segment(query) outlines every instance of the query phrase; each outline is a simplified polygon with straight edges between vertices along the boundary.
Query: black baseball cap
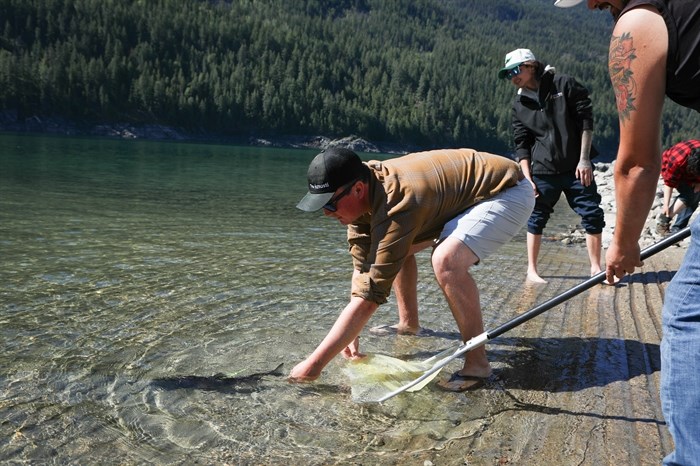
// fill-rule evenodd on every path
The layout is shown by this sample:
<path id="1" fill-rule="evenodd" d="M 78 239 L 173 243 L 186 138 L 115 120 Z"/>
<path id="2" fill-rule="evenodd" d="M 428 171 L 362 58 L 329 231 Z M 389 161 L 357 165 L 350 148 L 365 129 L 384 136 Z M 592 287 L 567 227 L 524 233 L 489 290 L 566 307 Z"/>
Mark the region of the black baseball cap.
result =
<path id="1" fill-rule="evenodd" d="M 337 189 L 355 180 L 365 177 L 367 169 L 357 154 L 348 149 L 336 147 L 327 149 L 315 156 L 308 168 L 307 174 L 308 180 L 308 192 L 297 205 L 298 209 L 309 212 L 317 211 L 323 207 L 333 196 Z"/>

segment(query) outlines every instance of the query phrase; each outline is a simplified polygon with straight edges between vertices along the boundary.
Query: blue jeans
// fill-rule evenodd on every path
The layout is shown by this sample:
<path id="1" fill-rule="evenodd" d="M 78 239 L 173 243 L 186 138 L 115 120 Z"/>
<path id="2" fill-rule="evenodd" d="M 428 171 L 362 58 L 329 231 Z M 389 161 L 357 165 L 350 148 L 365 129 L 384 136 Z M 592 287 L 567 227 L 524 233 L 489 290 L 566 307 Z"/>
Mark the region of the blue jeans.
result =
<path id="1" fill-rule="evenodd" d="M 691 242 L 681 266 L 666 290 L 662 316 L 663 334 L 661 345 L 661 385 L 660 394 L 663 412 L 675 445 L 675 450 L 664 459 L 663 465 L 700 465 L 700 460 L 700 216 L 691 225 Z"/>

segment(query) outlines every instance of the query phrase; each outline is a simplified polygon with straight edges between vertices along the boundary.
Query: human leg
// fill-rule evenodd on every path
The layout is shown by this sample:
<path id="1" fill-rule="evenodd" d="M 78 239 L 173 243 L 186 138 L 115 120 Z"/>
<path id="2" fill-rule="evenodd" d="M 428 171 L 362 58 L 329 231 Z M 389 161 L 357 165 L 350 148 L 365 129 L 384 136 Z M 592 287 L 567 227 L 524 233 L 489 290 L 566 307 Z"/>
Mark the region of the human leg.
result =
<path id="1" fill-rule="evenodd" d="M 407 257 L 392 286 L 397 302 L 399 322 L 395 325 L 382 325 L 370 328 L 370 333 L 377 335 L 388 335 L 392 334 L 407 335 L 418 335 L 422 333 L 431 331 L 421 328 L 419 321 L 418 310 L 417 285 L 417 277 L 418 273 L 417 268 L 416 253 L 432 245 L 433 241 L 427 241 L 413 246 L 411 250 L 411 254 Z"/>
<path id="2" fill-rule="evenodd" d="M 671 234 L 675 233 L 679 231 L 687 226 L 691 217 L 693 213 L 690 209 L 685 206 L 681 201 L 677 201 L 674 205 L 674 210 L 675 220 L 673 224 L 670 229 Z M 677 210 L 676 205 L 678 205 Z"/>
<path id="3" fill-rule="evenodd" d="M 417 262 L 414 254 L 408 256 L 394 282 L 393 287 L 396 296 L 399 316 L 398 333 L 416 333 L 420 328 L 418 316 L 417 283 Z"/>
<path id="4" fill-rule="evenodd" d="M 661 347 L 661 388 L 660 395 L 664 416 L 675 445 L 675 450 L 664 459 L 663 465 L 679 465 L 696 464 L 700 454 L 700 376 L 700 315 L 700 218 L 694 221 L 691 227 L 691 241 L 682 264 L 666 290 L 662 316 L 663 332 Z"/>
<path id="5" fill-rule="evenodd" d="M 475 205 L 445 225 L 438 244 L 433 251 L 432 262 L 436 278 L 444 294 L 464 342 L 484 332 L 477 285 L 470 273 L 470 268 L 485 259 L 514 236 L 526 222 L 534 206 L 534 194 L 528 181 L 524 180 L 518 186 L 508 189 L 492 198 Z M 466 353 L 464 365 L 458 376 L 473 376 L 473 379 L 453 378 L 441 384 L 445 389 L 460 391 L 468 389 L 480 384 L 491 372 L 485 349 L 481 347 Z"/>
<path id="6" fill-rule="evenodd" d="M 533 178 L 539 194 L 536 200 L 535 205 L 527 223 L 527 246 L 528 266 L 526 279 L 534 283 L 548 283 L 539 275 L 538 268 L 538 258 L 541 246 L 542 233 L 562 192 L 554 177 L 550 176 L 534 176 Z"/>
<path id="7" fill-rule="evenodd" d="M 464 342 L 475 336 L 483 333 L 483 324 L 478 289 L 475 281 L 469 272 L 470 267 L 480 260 L 470 248 L 458 239 L 448 237 L 441 242 L 433 252 L 432 261 L 436 278 L 444 294 Z M 460 374 L 484 378 L 491 374 L 491 368 L 487 358 L 485 348 L 481 346 L 465 354 L 465 362 Z"/>
<path id="8" fill-rule="evenodd" d="M 590 275 L 592 276 L 602 272 L 601 264 L 602 244 L 602 234 L 586 234 L 586 242 L 590 265 Z"/>
<path id="9" fill-rule="evenodd" d="M 682 183 L 677 188 L 679 193 L 674 202 L 672 208 L 672 218 L 675 214 L 676 219 L 671 228 L 671 234 L 679 231 L 687 226 L 694 212 L 697 208 L 700 195 L 694 192 L 694 188 L 692 186 Z"/>
<path id="10" fill-rule="evenodd" d="M 569 185 L 564 191 L 567 201 L 572 209 L 581 217 L 582 225 L 586 232 L 586 242 L 590 266 L 590 276 L 594 275 L 602 271 L 601 263 L 602 247 L 602 231 L 605 225 L 604 212 L 600 205 L 601 197 L 597 191 L 597 186 L 593 180 L 589 186 L 585 186 L 573 175 L 567 176 Z"/>
<path id="11" fill-rule="evenodd" d="M 540 234 L 535 234 L 528 232 L 527 235 L 527 253 L 528 259 L 527 280 L 528 280 L 534 283 L 547 283 L 547 281 L 540 277 L 537 268 L 537 259 L 540 251 L 542 235 Z"/>

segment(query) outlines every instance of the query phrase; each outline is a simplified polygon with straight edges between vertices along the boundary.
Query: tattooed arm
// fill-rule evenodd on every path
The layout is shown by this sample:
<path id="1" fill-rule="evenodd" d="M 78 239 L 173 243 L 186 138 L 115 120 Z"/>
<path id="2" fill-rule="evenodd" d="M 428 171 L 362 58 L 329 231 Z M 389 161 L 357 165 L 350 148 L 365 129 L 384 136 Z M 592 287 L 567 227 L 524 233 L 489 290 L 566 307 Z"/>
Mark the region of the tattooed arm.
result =
<path id="1" fill-rule="evenodd" d="M 659 176 L 661 152 L 660 143 L 660 122 L 665 93 L 665 79 L 668 36 L 664 21 L 654 8 L 640 7 L 627 12 L 618 19 L 611 39 L 609 55 L 609 71 L 616 99 L 620 124 L 620 141 L 614 174 L 617 208 L 616 221 L 613 239 L 606 255 L 606 271 L 608 281 L 613 282 L 613 276 L 621 277 L 642 265 L 640 259 L 639 238 L 653 201 Z"/>

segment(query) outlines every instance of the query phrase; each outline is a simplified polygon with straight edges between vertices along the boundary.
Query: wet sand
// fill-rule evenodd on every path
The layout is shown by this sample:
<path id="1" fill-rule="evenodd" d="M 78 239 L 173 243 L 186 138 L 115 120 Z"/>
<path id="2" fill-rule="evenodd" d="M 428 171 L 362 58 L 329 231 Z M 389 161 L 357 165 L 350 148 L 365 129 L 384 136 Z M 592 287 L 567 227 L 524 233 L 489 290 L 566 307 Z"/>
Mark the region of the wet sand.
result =
<path id="1" fill-rule="evenodd" d="M 560 465 L 658 465 L 674 446 L 664 420 L 659 399 L 660 369 L 661 315 L 665 290 L 682 261 L 688 239 L 647 259 L 644 266 L 615 286 L 597 285 L 487 343 L 486 347 L 495 372 L 484 388 L 461 394 L 444 393 L 432 386 L 422 395 L 410 394 L 378 410 L 368 409 L 368 420 L 389 410 L 394 432 L 369 427 L 361 441 L 370 447 L 341 464 L 462 465 Z M 503 263 L 498 272 L 473 270 L 479 285 L 486 329 L 492 329 L 587 280 L 590 267 L 578 218 L 561 199 L 543 241 L 539 259 L 540 273 L 549 283 L 540 286 L 524 281 L 526 258 L 522 241 L 520 258 L 511 250 L 512 263 Z M 606 211 L 605 248 L 615 225 L 611 172 L 597 175 Z M 643 248 L 661 239 L 654 231 L 656 211 L 651 211 L 641 243 Z M 446 377 L 461 365 L 455 362 L 439 377 Z M 411 337 L 397 337 L 408 345 Z M 437 399 L 439 404 L 420 408 Z"/>
<path id="2" fill-rule="evenodd" d="M 659 402 L 661 319 L 662 302 L 667 285 L 680 264 L 685 248 L 673 246 L 644 262 L 644 267 L 615 287 L 599 285 L 499 337 L 487 346 L 496 372 L 485 388 L 456 396 L 454 400 L 446 400 L 455 412 L 451 428 L 440 432 L 438 441 L 425 451 L 413 451 L 414 464 L 403 456 L 402 464 L 464 465 L 657 465 L 672 449 L 672 441 L 664 421 Z M 502 320 L 510 318 L 568 289 L 571 285 L 572 272 L 586 262 L 584 248 L 563 248 L 554 242 L 543 246 L 542 268 L 550 284 L 527 286 L 524 294 L 511 298 L 512 316 L 501 315 Z M 570 258 L 562 262 L 560 253 Z"/>

